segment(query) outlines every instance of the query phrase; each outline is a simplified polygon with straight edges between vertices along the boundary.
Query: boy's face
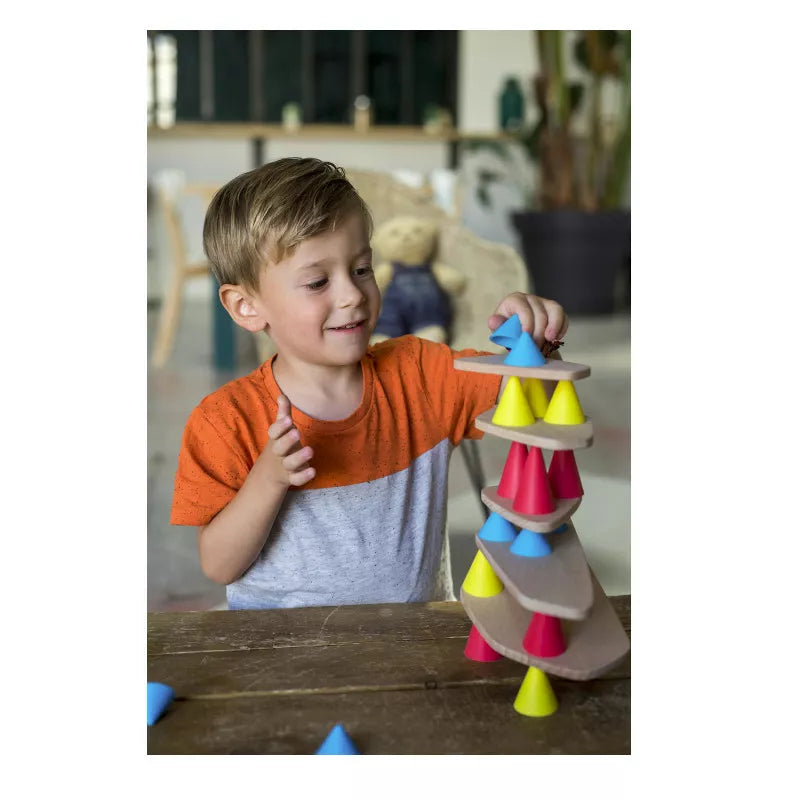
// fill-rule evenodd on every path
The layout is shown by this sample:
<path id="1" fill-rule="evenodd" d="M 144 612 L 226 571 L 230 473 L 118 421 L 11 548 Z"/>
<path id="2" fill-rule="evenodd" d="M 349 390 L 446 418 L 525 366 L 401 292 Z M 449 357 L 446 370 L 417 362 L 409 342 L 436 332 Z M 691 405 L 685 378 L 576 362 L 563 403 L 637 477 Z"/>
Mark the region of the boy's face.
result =
<path id="1" fill-rule="evenodd" d="M 380 311 L 381 297 L 372 271 L 372 254 L 361 217 L 355 213 L 334 231 L 317 235 L 300 243 L 291 255 L 276 264 L 271 264 L 263 270 L 258 293 L 253 298 L 254 304 L 263 315 L 269 333 L 282 356 L 310 363 L 335 366 L 357 363 L 366 350 Z M 344 328 L 355 323 L 355 327 Z"/>

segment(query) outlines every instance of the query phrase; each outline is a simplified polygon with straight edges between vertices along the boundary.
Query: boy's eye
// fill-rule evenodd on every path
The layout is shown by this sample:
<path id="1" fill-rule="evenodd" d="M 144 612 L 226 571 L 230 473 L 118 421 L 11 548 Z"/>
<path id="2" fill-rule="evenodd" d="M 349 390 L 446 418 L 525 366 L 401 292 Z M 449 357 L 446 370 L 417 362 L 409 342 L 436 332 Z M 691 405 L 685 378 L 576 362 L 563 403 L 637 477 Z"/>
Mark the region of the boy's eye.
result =
<path id="1" fill-rule="evenodd" d="M 358 277 L 364 277 L 372 273 L 373 269 L 371 265 L 363 265 L 358 267 L 354 270 L 354 274 Z"/>
<path id="2" fill-rule="evenodd" d="M 308 284 L 306 284 L 306 287 L 311 290 L 317 290 L 323 288 L 327 282 L 327 278 L 322 278 L 318 280 Z"/>

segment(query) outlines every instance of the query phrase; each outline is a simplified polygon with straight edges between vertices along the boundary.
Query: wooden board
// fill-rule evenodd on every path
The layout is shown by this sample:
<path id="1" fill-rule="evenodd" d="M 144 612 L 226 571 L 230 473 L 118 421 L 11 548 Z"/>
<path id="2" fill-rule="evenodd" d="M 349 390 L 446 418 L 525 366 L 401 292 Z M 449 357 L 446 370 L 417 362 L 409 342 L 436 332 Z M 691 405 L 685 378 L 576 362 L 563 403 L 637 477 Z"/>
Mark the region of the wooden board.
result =
<path id="1" fill-rule="evenodd" d="M 166 655 L 183 657 L 192 653 L 212 656 L 216 653 L 240 653 L 252 651 L 307 647 L 327 647 L 356 642 L 390 641 L 393 646 L 427 639 L 438 640 L 456 638 L 467 639 L 472 623 L 456 600 L 424 603 L 401 603 L 347 606 L 325 606 L 255 611 L 151 612 L 147 614 L 147 656 Z M 626 630 L 630 630 L 630 595 L 612 596 L 611 601 Z"/>
<path id="2" fill-rule="evenodd" d="M 590 367 L 585 365 L 563 361 L 559 359 L 546 359 L 547 364 L 537 367 L 522 367 L 503 364 L 503 360 L 507 357 L 507 353 L 482 356 L 476 356 L 459 358 L 454 361 L 455 368 L 461 370 L 511 376 L 516 375 L 522 379 L 529 378 L 536 378 L 555 381 L 562 380 L 574 381 L 590 375 Z"/>
<path id="3" fill-rule="evenodd" d="M 361 755 L 431 755 L 630 754 L 630 679 L 603 680 L 582 684 L 565 681 L 552 683 L 559 705 L 555 714 L 545 718 L 528 718 L 517 713 L 512 706 L 523 677 L 503 682 L 488 680 L 470 685 L 412 691 L 383 690 L 311 695 L 299 693 L 176 701 L 155 725 L 147 729 L 147 754 L 313 755 L 336 723 L 342 724 Z"/>
<path id="4" fill-rule="evenodd" d="M 161 681 L 174 687 L 177 697 L 163 717 L 147 730 L 148 753 L 313 754 L 335 724 L 340 721 L 363 754 L 483 754 L 574 753 L 621 754 L 630 752 L 630 658 L 624 659 L 598 681 L 582 683 L 552 679 L 560 707 L 551 717 L 536 719 L 520 716 L 512 707 L 527 666 L 509 659 L 488 663 L 468 661 L 462 654 L 472 623 L 459 602 L 442 602 L 242 611 L 148 614 L 148 681 Z M 630 596 L 611 600 L 626 626 L 630 625 Z"/>
<path id="5" fill-rule="evenodd" d="M 573 680 L 587 680 L 597 677 L 622 660 L 630 650 L 630 641 L 601 586 L 592 574 L 595 601 L 590 614 L 585 620 L 562 622 L 567 648 L 561 655 L 551 658 L 540 658 L 533 656 L 523 649 L 522 642 L 531 620 L 531 612 L 519 605 L 508 590 L 489 598 L 475 598 L 461 591 L 461 601 L 466 611 L 481 634 L 493 649 L 509 658 L 531 666 L 535 666 L 550 674 Z"/>
<path id="6" fill-rule="evenodd" d="M 547 540 L 553 549 L 549 555 L 540 557 L 523 557 L 510 552 L 510 542 L 499 542 L 485 541 L 476 535 L 476 543 L 505 587 L 521 606 L 530 612 L 534 611 L 571 620 L 580 620 L 589 617 L 594 602 L 593 583 L 590 570 L 574 527 L 569 522 L 567 531 L 547 535 Z"/>
<path id="7" fill-rule="evenodd" d="M 508 440 L 521 442 L 525 444 L 551 450 L 571 450 L 583 448 L 591 445 L 593 438 L 593 426 L 589 417 L 585 423 L 578 425 L 555 425 L 538 420 L 532 425 L 517 427 L 508 427 L 495 424 L 491 421 L 496 410 L 496 406 L 477 416 L 474 423 L 478 429 L 488 433 Z"/>
<path id="8" fill-rule="evenodd" d="M 482 489 L 481 499 L 488 508 L 519 527 L 542 533 L 547 533 L 553 531 L 570 518 L 580 505 L 582 498 L 563 499 L 555 498 L 556 510 L 550 514 L 544 515 L 526 515 L 513 510 L 513 499 L 505 498 L 498 495 L 496 485 Z"/>

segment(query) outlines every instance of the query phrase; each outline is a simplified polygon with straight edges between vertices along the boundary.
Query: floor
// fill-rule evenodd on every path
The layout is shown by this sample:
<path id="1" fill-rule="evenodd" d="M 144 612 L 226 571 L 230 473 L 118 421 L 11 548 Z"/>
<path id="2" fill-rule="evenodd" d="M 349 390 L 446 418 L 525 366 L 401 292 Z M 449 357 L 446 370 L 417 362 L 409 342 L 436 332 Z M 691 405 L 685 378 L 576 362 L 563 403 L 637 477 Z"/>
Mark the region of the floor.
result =
<path id="1" fill-rule="evenodd" d="M 225 606 L 225 588 L 209 581 L 201 571 L 197 557 L 195 528 L 168 525 L 173 480 L 182 431 L 190 411 L 204 396 L 229 380 L 258 366 L 254 342 L 244 331 L 237 340 L 239 369 L 234 373 L 218 373 L 211 368 L 211 304 L 206 301 L 191 301 L 185 307 L 172 358 L 163 370 L 148 370 L 148 611 L 204 610 Z M 572 319 L 562 352 L 566 360 L 590 365 L 593 374 L 577 384 L 581 405 L 594 424 L 594 444 L 575 453 L 585 494 L 573 520 L 590 564 L 608 595 L 630 593 L 630 315 L 623 315 Z M 476 553 L 474 538 L 484 519 L 480 503 L 471 486 L 462 455 L 455 452 L 450 466 L 448 515 L 453 577 L 456 593 Z M 498 483 L 508 450 L 508 441 L 486 436 L 478 443 L 487 483 Z M 148 352 L 152 344 L 158 309 L 148 308 Z"/>

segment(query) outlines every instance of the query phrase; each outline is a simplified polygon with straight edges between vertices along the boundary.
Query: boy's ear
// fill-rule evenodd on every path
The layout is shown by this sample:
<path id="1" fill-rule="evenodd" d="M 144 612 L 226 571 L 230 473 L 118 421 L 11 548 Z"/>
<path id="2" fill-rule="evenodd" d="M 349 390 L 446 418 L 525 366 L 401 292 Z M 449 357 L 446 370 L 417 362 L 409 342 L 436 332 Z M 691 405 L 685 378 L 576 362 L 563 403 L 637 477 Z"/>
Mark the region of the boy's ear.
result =
<path id="1" fill-rule="evenodd" d="M 238 285 L 224 284 L 219 287 L 219 299 L 236 324 L 251 332 L 256 333 L 264 330 L 268 322 L 263 313 L 247 291 L 242 287 Z"/>

